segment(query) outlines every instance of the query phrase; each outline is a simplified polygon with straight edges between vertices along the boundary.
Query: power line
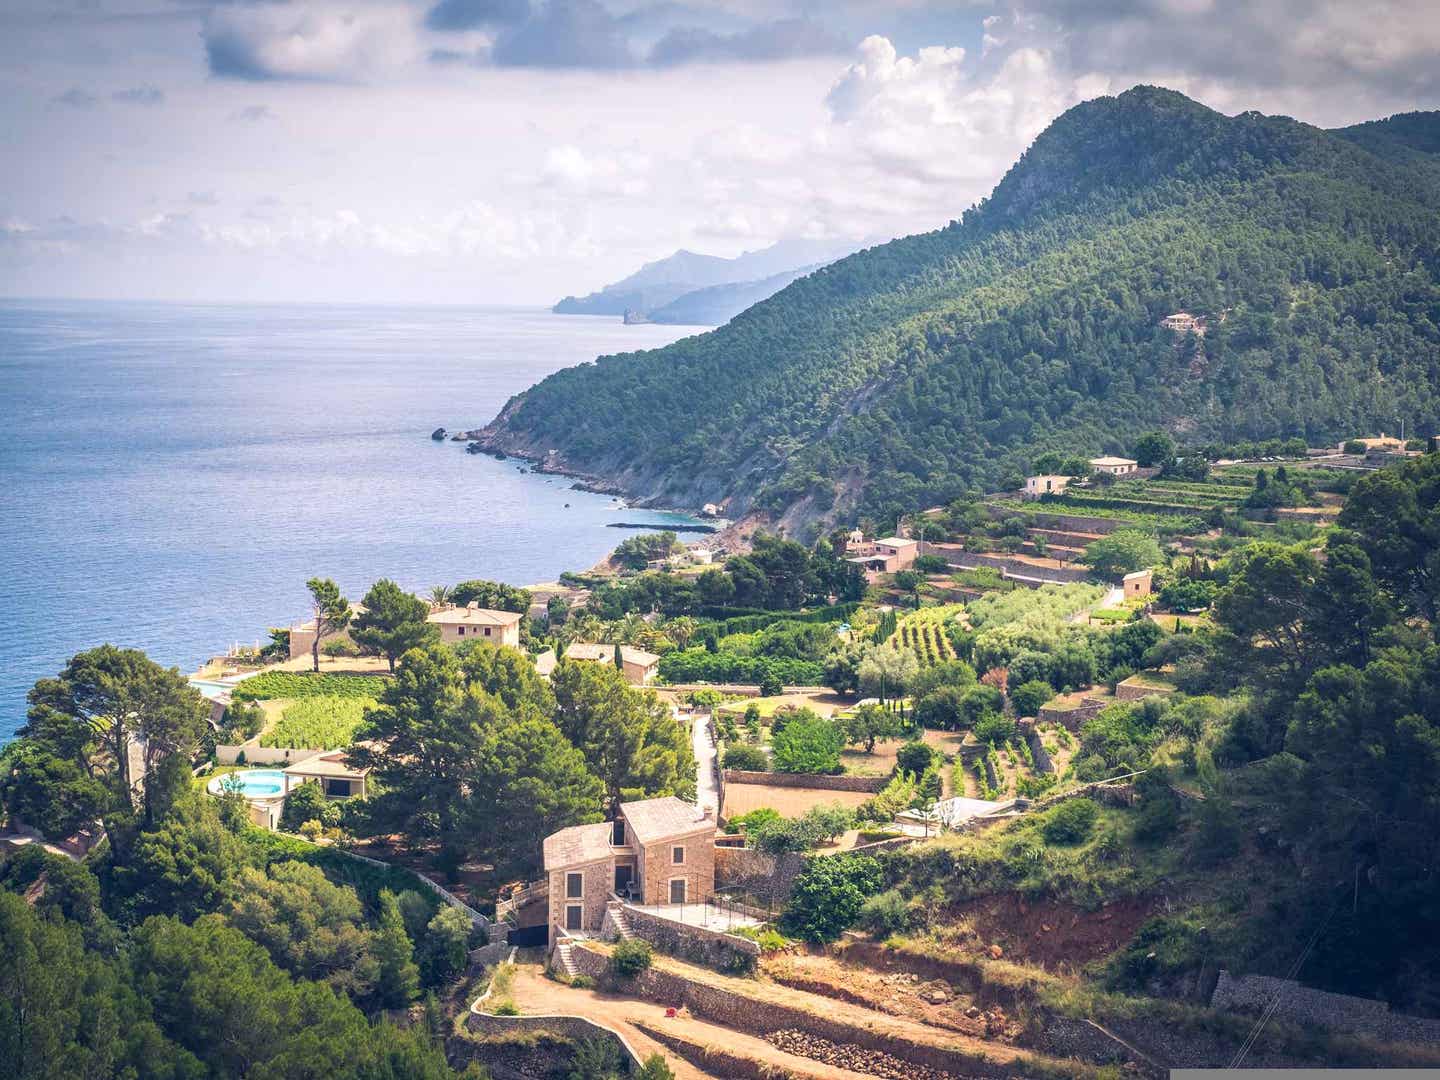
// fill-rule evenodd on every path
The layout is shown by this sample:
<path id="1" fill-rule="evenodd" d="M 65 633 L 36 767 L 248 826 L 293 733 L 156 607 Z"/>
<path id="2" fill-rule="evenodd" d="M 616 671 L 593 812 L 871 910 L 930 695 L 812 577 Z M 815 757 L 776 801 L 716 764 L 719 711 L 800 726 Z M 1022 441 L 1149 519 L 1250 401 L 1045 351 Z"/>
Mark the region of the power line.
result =
<path id="1" fill-rule="evenodd" d="M 1268 1022 L 1278 1010 L 1281 1001 L 1288 987 L 1282 986 L 1276 993 L 1227 1067 L 1237 1070 L 1258 1040 Z M 1286 982 L 1292 982 L 1313 950 L 1319 939 L 1328 927 L 1339 905 L 1341 897 L 1337 896 L 1324 920 L 1311 936 L 1304 948 L 1289 969 L 1285 977 Z"/>

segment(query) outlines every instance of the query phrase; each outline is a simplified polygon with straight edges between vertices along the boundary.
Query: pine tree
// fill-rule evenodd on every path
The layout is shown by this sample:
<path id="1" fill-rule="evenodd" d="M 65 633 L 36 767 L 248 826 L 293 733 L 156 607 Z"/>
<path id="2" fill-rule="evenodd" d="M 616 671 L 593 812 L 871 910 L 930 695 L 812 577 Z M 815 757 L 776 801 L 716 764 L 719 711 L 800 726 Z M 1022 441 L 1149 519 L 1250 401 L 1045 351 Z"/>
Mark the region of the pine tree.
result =
<path id="1" fill-rule="evenodd" d="M 399 1008 L 409 1004 L 415 998 L 419 988 L 419 970 L 413 959 L 413 950 L 395 894 L 388 889 L 380 892 L 380 920 L 374 943 L 374 951 L 380 965 L 377 995 L 384 1007 Z"/>

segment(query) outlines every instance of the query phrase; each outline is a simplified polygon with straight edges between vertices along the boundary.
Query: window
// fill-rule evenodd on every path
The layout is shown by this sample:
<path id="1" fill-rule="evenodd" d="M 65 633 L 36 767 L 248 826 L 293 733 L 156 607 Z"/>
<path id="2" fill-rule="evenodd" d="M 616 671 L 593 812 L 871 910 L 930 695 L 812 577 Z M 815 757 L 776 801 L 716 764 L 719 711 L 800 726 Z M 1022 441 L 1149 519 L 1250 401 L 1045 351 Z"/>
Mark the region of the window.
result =
<path id="1" fill-rule="evenodd" d="M 670 880 L 669 885 L 669 901 L 673 904 L 682 904 L 686 902 L 687 882 L 685 878 L 675 878 Z"/>
<path id="2" fill-rule="evenodd" d="M 565 929 L 568 931 L 579 931 L 583 929 L 583 906 L 576 904 L 572 904 L 566 906 L 565 917 Z"/>
<path id="3" fill-rule="evenodd" d="M 491 629 L 487 626 L 484 630 L 484 635 L 487 637 L 491 636 Z"/>
<path id="4" fill-rule="evenodd" d="M 465 636 L 465 627 L 461 626 L 457 628 L 458 636 Z"/>
<path id="5" fill-rule="evenodd" d="M 677 865 L 683 865 L 685 862 L 685 848 L 681 845 L 672 846 L 672 864 Z"/>
<path id="6" fill-rule="evenodd" d="M 583 872 L 573 872 L 566 875 L 566 892 L 565 894 L 567 898 L 583 898 Z"/>

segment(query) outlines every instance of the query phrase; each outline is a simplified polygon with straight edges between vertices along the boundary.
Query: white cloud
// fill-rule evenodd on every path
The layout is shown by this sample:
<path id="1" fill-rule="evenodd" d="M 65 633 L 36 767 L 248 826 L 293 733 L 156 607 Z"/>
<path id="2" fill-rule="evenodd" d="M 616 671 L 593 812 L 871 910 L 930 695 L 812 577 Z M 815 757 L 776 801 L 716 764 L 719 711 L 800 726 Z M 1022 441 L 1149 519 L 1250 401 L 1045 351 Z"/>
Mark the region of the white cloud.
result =
<path id="1" fill-rule="evenodd" d="M 203 32 L 210 70 L 217 75 L 250 80 L 362 80 L 417 60 L 423 54 L 417 38 L 414 11 L 403 5 L 374 5 L 361 2 L 337 5 L 314 1 L 299 3 L 272 3 L 219 6 L 210 12 Z"/>
<path id="2" fill-rule="evenodd" d="M 631 152 L 612 154 L 588 154 L 578 146 L 568 144 L 551 148 L 547 153 L 541 169 L 541 179 L 543 184 L 575 194 L 634 197 L 645 194 L 650 188 L 647 176 L 652 164 L 647 155 Z"/>

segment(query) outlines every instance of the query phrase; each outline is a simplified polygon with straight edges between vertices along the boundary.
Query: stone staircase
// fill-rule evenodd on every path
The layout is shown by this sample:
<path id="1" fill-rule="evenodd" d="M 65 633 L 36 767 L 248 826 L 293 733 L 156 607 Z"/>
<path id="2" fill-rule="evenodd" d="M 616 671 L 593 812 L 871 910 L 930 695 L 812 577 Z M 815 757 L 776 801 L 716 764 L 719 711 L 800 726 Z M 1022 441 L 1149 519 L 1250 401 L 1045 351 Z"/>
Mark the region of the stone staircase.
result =
<path id="1" fill-rule="evenodd" d="M 616 905 L 610 909 L 609 914 L 615 931 L 620 940 L 631 940 L 636 936 L 629 924 L 627 916 L 623 907 Z"/>
<path id="2" fill-rule="evenodd" d="M 575 961 L 573 954 L 573 945 L 569 940 L 561 939 L 556 945 L 554 952 L 554 958 L 564 975 L 573 978 L 581 973 Z"/>

